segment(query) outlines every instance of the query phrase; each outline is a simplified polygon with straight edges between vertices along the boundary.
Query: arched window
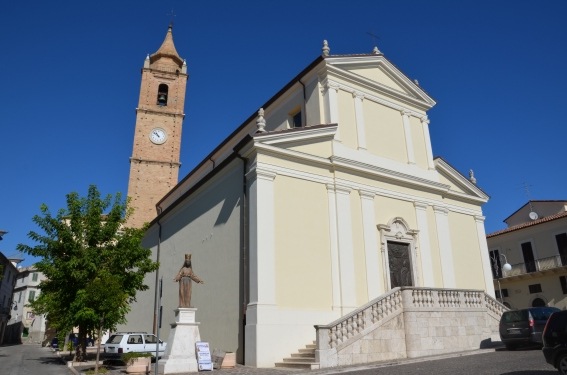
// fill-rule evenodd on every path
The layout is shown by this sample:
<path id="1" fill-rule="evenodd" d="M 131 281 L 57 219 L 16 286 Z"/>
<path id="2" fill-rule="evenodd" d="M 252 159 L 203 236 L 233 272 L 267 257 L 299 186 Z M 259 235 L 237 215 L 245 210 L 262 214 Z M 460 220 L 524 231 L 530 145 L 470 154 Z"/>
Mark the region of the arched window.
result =
<path id="1" fill-rule="evenodd" d="M 165 84 L 160 84 L 158 88 L 157 104 L 160 106 L 166 106 L 168 101 L 168 86 Z"/>

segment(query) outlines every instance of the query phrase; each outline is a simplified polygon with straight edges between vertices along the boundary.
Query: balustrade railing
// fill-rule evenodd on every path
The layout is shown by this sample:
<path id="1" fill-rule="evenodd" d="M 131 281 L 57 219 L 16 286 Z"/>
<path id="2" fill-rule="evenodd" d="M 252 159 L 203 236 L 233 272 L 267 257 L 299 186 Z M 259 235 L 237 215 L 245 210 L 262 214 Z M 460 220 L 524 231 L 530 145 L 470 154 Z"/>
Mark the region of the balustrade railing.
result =
<path id="1" fill-rule="evenodd" d="M 437 289 L 429 288 L 399 287 L 329 324 L 315 326 L 317 334 L 317 350 L 324 350 L 334 348 L 356 336 L 368 328 L 398 313 L 407 308 L 469 309 L 474 308 L 486 308 L 494 314 L 500 314 L 507 308 L 487 295 L 483 291 L 471 290 Z"/>
<path id="2" fill-rule="evenodd" d="M 503 277 L 508 277 L 521 275 L 533 272 L 542 271 L 557 268 L 563 266 L 560 255 L 548 257 L 535 260 L 533 263 L 529 263 L 527 268 L 526 263 L 520 263 L 512 265 L 512 269 L 504 274 Z"/>

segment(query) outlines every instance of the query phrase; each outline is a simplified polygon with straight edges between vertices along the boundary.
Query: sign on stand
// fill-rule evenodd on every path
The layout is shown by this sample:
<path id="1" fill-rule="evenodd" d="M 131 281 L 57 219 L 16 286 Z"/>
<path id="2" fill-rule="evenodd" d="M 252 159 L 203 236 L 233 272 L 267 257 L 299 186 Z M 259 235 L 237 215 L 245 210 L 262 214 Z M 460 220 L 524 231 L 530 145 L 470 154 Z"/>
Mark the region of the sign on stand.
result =
<path id="1" fill-rule="evenodd" d="M 198 365 L 198 371 L 213 371 L 213 367 L 210 350 L 209 343 L 200 341 L 195 343 L 196 349 L 196 353 Z"/>

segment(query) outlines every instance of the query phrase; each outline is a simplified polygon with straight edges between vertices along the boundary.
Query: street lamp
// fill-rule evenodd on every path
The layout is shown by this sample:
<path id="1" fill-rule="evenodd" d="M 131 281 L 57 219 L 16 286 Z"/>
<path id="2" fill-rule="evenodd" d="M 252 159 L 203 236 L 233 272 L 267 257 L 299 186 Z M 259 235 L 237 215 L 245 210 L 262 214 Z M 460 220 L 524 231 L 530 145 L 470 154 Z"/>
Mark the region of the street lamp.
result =
<path id="1" fill-rule="evenodd" d="M 495 276 L 497 280 L 499 291 L 501 303 L 504 303 L 502 293 L 500 282 L 500 278 L 501 272 L 499 272 L 498 265 L 499 263 L 502 264 L 502 259 L 504 260 L 504 264 L 501 267 L 501 271 L 509 272 L 512 268 L 512 267 L 508 262 L 506 256 L 495 251 L 493 254 L 491 258 L 493 262 L 494 272 L 495 270 Z"/>

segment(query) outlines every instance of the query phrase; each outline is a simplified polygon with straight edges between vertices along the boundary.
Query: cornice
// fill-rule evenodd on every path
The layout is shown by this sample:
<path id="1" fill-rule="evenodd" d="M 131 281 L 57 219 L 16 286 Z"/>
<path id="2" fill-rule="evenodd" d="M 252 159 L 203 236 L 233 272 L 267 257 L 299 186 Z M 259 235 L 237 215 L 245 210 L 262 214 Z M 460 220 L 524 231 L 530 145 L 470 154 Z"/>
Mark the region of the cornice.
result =
<path id="1" fill-rule="evenodd" d="M 446 192 L 451 187 L 448 185 L 407 174 L 373 165 L 368 164 L 336 156 L 332 156 L 331 161 L 334 165 L 363 172 L 374 175 L 378 175 L 385 178 L 412 185 L 422 187 L 442 193 Z"/>
<path id="2" fill-rule="evenodd" d="M 423 117 L 425 115 L 425 111 L 430 108 L 423 108 L 422 111 L 418 111 L 409 109 L 405 106 L 396 103 L 377 96 L 369 92 L 365 92 L 360 90 L 360 88 L 355 88 L 332 80 L 326 77 L 321 80 L 321 92 L 324 94 L 330 87 L 336 90 L 340 90 L 339 89 L 352 94 L 353 96 L 360 95 L 366 100 L 372 101 L 398 111 L 405 111 L 409 112 L 409 114 L 419 118 Z"/>
<path id="3" fill-rule="evenodd" d="M 130 162 L 132 163 L 136 163 L 143 164 L 141 163 L 152 164 L 161 164 L 159 165 L 168 164 L 166 165 L 181 167 L 181 162 L 167 161 L 154 160 L 148 159 L 144 159 L 140 158 L 130 157 Z"/>
<path id="4" fill-rule="evenodd" d="M 263 133 L 259 133 L 254 136 L 254 140 L 256 144 L 262 143 L 268 145 L 274 145 L 280 143 L 288 143 L 300 140 L 302 141 L 307 140 L 312 140 L 320 138 L 325 139 L 332 139 L 336 133 L 338 126 L 337 124 L 332 124 L 324 126 L 307 127 L 296 130 L 298 131 L 290 130 L 280 132 L 268 133 L 270 132 Z"/>
<path id="5" fill-rule="evenodd" d="M 183 118 L 186 116 L 183 112 L 165 112 L 162 110 L 157 110 L 149 108 L 138 108 L 140 107 L 136 108 L 136 113 L 142 112 L 145 113 L 155 114 L 160 115 L 172 117 L 176 117 L 179 116 Z"/>
<path id="6" fill-rule="evenodd" d="M 411 96 L 404 92 L 393 89 L 380 83 L 359 75 L 352 73 L 331 65 L 327 65 L 327 75 L 331 74 L 348 82 L 355 85 L 364 87 L 365 90 L 369 90 L 371 92 L 378 92 L 388 97 L 394 98 L 402 102 L 418 108 L 424 111 L 426 111 L 433 107 L 436 103 L 430 98 L 431 102 L 423 99 Z M 339 84 L 341 88 L 350 86 Z"/>

